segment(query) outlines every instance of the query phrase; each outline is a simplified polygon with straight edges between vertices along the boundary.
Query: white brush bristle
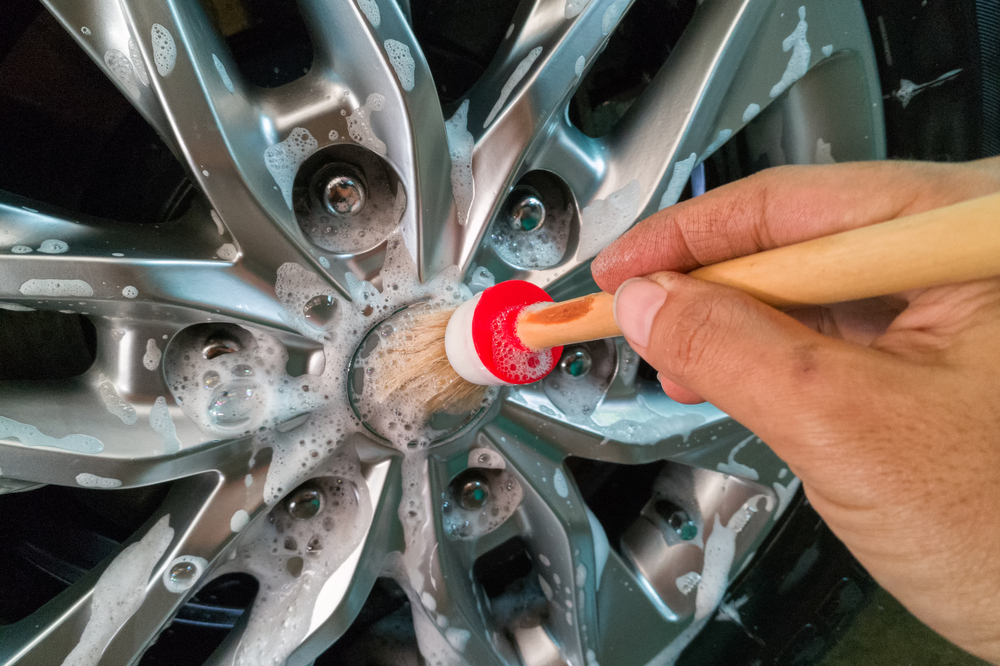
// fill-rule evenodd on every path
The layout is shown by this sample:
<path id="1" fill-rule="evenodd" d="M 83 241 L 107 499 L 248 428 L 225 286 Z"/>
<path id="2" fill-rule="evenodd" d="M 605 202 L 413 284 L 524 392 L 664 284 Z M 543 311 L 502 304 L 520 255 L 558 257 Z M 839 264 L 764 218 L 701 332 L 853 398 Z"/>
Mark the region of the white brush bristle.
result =
<path id="1" fill-rule="evenodd" d="M 458 375 L 447 358 L 444 341 L 448 323 L 455 308 L 437 309 L 423 308 L 412 312 L 396 323 L 396 331 L 391 337 L 381 340 L 375 353 L 379 355 L 379 363 L 372 366 L 375 370 L 365 381 L 371 383 L 372 394 L 378 402 L 384 404 L 393 400 L 423 396 L 427 414 L 443 412 L 456 414 L 472 410 L 482 404 L 486 398 L 487 387 L 472 384 Z"/>

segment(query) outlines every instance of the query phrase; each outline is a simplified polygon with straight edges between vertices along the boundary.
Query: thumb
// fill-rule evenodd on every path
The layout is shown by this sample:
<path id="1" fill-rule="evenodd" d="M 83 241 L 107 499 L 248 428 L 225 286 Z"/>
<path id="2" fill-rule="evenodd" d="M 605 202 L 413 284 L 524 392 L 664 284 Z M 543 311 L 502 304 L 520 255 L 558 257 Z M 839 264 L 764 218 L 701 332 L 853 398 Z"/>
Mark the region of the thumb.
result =
<path id="1" fill-rule="evenodd" d="M 706 399 L 767 440 L 766 435 L 779 426 L 785 436 L 797 424 L 812 432 L 849 405 L 837 405 L 838 396 L 850 396 L 866 376 L 876 371 L 878 352 L 821 335 L 788 316 L 735 289 L 702 281 L 682 274 L 664 272 L 627 281 L 618 289 L 615 299 L 615 318 L 631 346 L 658 371 L 667 394 L 683 403 Z"/>

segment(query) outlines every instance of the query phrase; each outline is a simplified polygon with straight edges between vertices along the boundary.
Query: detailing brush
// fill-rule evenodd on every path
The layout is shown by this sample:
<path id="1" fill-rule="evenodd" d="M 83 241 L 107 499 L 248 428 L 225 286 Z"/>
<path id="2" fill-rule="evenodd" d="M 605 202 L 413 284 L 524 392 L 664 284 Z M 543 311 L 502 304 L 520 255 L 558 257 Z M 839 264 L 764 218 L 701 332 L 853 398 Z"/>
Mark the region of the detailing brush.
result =
<path id="1" fill-rule="evenodd" d="M 1000 275 L 1000 193 L 955 205 L 702 267 L 690 273 L 693 277 L 738 288 L 768 304 L 780 308 L 835 303 Z M 393 348 L 401 360 L 391 390 L 379 392 L 385 398 L 397 390 L 426 390 L 429 403 L 438 407 L 466 406 L 482 400 L 486 386 L 529 383 L 541 379 L 556 367 L 564 345 L 621 335 L 613 314 L 613 294 L 595 293 L 556 304 L 544 290 L 528 282 L 512 280 L 492 286 L 456 308 L 415 315 L 406 340 L 399 340 Z"/>

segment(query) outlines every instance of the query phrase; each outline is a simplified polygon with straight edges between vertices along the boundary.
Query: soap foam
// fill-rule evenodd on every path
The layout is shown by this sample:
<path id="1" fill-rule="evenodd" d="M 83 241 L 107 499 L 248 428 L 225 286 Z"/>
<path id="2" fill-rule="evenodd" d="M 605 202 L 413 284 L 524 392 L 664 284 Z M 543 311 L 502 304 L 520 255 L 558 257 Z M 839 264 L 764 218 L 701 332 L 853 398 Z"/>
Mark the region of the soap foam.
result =
<path id="1" fill-rule="evenodd" d="M 132 64 L 129 60 L 122 52 L 115 49 L 110 49 L 104 55 L 104 60 L 108 69 L 121 86 L 133 100 L 139 100 L 140 92 Z"/>
<path id="2" fill-rule="evenodd" d="M 744 112 L 741 120 L 745 123 L 749 122 L 758 115 L 761 109 L 759 105 L 755 103 L 750 103 L 747 107 Z"/>
<path id="3" fill-rule="evenodd" d="M 21 423 L 9 418 L 0 416 L 0 439 L 5 438 L 16 439 L 26 446 L 41 446 L 57 448 L 85 454 L 99 454 L 103 449 L 103 443 L 97 439 L 86 435 L 76 434 L 67 435 L 61 438 L 56 438 L 43 434 L 33 426 Z"/>
<path id="4" fill-rule="evenodd" d="M 610 34 L 629 5 L 630 0 L 614 0 L 607 8 L 602 18 L 602 34 L 606 36 Z"/>
<path id="5" fill-rule="evenodd" d="M 737 444 L 730 452 L 726 463 L 717 463 L 717 470 L 720 472 L 753 480 L 759 480 L 759 473 L 754 469 L 746 465 L 735 461 L 736 454 L 748 445 L 756 436 L 752 435 Z"/>
<path id="6" fill-rule="evenodd" d="M 102 374 L 98 386 L 98 392 L 108 412 L 117 417 L 126 425 L 132 425 L 137 421 L 138 417 L 137 413 L 134 407 L 126 401 L 120 397 L 113 383 L 107 379 Z"/>
<path id="7" fill-rule="evenodd" d="M 162 356 L 162 352 L 158 347 L 155 339 L 151 338 L 147 340 L 146 350 L 142 360 L 144 366 L 148 370 L 153 371 L 158 367 Z"/>
<path id="8" fill-rule="evenodd" d="M 582 211 L 580 237 L 577 256 L 581 261 L 596 256 L 605 246 L 628 230 L 638 214 L 640 187 L 639 181 L 635 178 L 622 188 L 611 194 L 605 199 L 594 201 Z"/>
<path id="9" fill-rule="evenodd" d="M 239 255 L 238 251 L 232 243 L 225 243 L 216 250 L 216 254 L 220 259 L 231 262 L 235 261 Z"/>
<path id="10" fill-rule="evenodd" d="M 771 88 L 770 95 L 772 99 L 780 95 L 808 71 L 811 55 L 811 49 L 807 40 L 807 34 L 806 9 L 804 5 L 798 9 L 799 21 L 793 32 L 782 41 L 782 50 L 786 53 L 791 50 L 792 54 L 781 79 Z"/>
<path id="11" fill-rule="evenodd" d="M 176 453 L 180 448 L 180 443 L 176 435 L 176 429 L 174 424 L 168 406 L 167 408 L 165 397 L 159 395 L 154 402 L 149 414 L 149 419 L 152 429 L 160 435 L 162 440 L 164 453 Z"/>
<path id="12" fill-rule="evenodd" d="M 214 53 L 212 56 L 217 71 L 225 87 L 230 93 L 234 93 L 234 85 L 224 65 L 218 57 Z"/>
<path id="13" fill-rule="evenodd" d="M 837 162 L 832 155 L 832 148 L 830 143 L 824 142 L 822 138 L 818 138 L 817 140 L 814 159 L 814 164 L 833 164 Z"/>
<path id="14" fill-rule="evenodd" d="M 502 88 L 499 98 L 490 112 L 483 125 L 484 130 L 493 120 L 502 108 L 510 94 L 516 86 L 527 73 L 534 62 L 542 52 L 543 47 L 539 46 L 532 49 L 529 53 L 516 67 Z"/>
<path id="15" fill-rule="evenodd" d="M 580 14 L 589 4 L 591 0 L 566 0 L 564 11 L 564 15 L 567 19 L 572 18 Z"/>
<path id="16" fill-rule="evenodd" d="M 380 155 L 385 155 L 387 151 L 386 144 L 379 139 L 374 133 L 371 122 L 373 112 L 382 110 L 385 100 L 384 95 L 373 93 L 368 96 L 365 104 L 355 109 L 347 117 L 348 132 L 352 139 Z"/>
<path id="17" fill-rule="evenodd" d="M 457 212 L 459 225 L 463 226 L 467 223 L 470 210 L 474 197 L 474 182 L 472 170 L 472 161 L 474 149 L 474 138 L 467 128 L 468 114 L 470 102 L 466 98 L 451 118 L 445 123 L 446 133 L 451 161 L 451 184 Z"/>
<path id="18" fill-rule="evenodd" d="M 716 139 L 707 147 L 705 151 L 700 157 L 697 162 L 699 164 L 703 162 L 713 154 L 723 145 L 727 142 L 732 135 L 732 129 L 722 129 L 719 133 Z"/>
<path id="19" fill-rule="evenodd" d="M 384 43 L 386 53 L 403 89 L 408 91 L 412 90 L 414 86 L 415 68 L 415 62 L 407 45 L 392 39 L 387 39 Z"/>
<path id="20" fill-rule="evenodd" d="M 558 264 L 563 258 L 567 249 L 570 230 L 569 217 L 555 215 L 553 211 L 548 211 L 544 223 L 538 228 L 531 230 L 516 228 L 513 222 L 504 215 L 499 216 L 492 226 L 491 239 L 493 247 L 499 257 L 512 266 L 532 269 L 549 268 Z"/>
<path id="21" fill-rule="evenodd" d="M 131 38 L 128 40 L 129 56 L 140 82 L 145 86 L 149 86 L 149 79 L 142 55 L 135 40 Z"/>
<path id="22" fill-rule="evenodd" d="M 27 296 L 57 297 L 61 296 L 76 297 L 90 297 L 95 294 L 90 284 L 82 280 L 68 279 L 32 279 L 23 283 L 20 288 L 20 293 Z"/>
<path id="23" fill-rule="evenodd" d="M 300 165 L 314 152 L 318 149 L 318 143 L 307 129 L 300 127 L 295 127 L 284 141 L 270 146 L 265 150 L 264 156 L 265 166 L 271 174 L 279 188 L 289 209 L 292 210 L 292 189 L 296 173 Z"/>
<path id="24" fill-rule="evenodd" d="M 586 59 L 584 55 L 579 55 L 575 63 L 574 71 L 576 76 L 579 77 L 583 75 L 586 63 Z"/>
<path id="25" fill-rule="evenodd" d="M 174 535 L 174 531 L 169 525 L 169 515 L 163 515 L 141 540 L 124 548 L 104 571 L 95 585 L 90 600 L 90 611 L 89 618 L 78 643 L 63 661 L 61 666 L 94 666 L 99 662 L 108 643 L 125 623 L 142 605 L 145 599 L 150 578 L 156 564 L 166 551 Z"/>
<path id="26" fill-rule="evenodd" d="M 80 473 L 75 478 L 76 482 L 81 486 L 95 488 L 108 489 L 120 487 L 123 482 L 117 479 L 103 477 L 88 473 Z"/>
<path id="27" fill-rule="evenodd" d="M 444 532 L 451 537 L 460 539 L 477 538 L 489 533 L 505 522 L 519 506 L 523 497 L 523 491 L 520 484 L 512 474 L 503 470 L 487 475 L 488 499 L 479 510 L 466 510 L 457 503 L 447 502 L 442 509 L 442 524 Z"/>
<path id="28" fill-rule="evenodd" d="M 35 309 L 30 307 L 24 306 L 19 304 L 0 302 L 0 309 L 9 311 L 18 312 L 28 312 L 35 311 Z"/>
<path id="29" fill-rule="evenodd" d="M 358 0 L 359 6 L 371 25 L 377 29 L 380 25 L 380 10 L 375 0 Z"/>
<path id="30" fill-rule="evenodd" d="M 133 299 L 138 296 L 138 290 L 133 286 L 125 286 L 122 291 L 122 295 L 126 298 Z"/>
<path id="31" fill-rule="evenodd" d="M 662 210 L 667 207 L 676 204 L 680 197 L 694 167 L 697 157 L 696 153 L 691 153 L 687 159 L 675 162 L 671 179 L 660 200 L 658 210 Z"/>
<path id="32" fill-rule="evenodd" d="M 177 52 L 176 46 L 173 38 L 168 29 L 158 23 L 154 23 L 151 29 L 151 37 L 153 50 L 154 62 L 157 70 L 161 77 L 167 77 L 173 70 L 176 62 Z"/>

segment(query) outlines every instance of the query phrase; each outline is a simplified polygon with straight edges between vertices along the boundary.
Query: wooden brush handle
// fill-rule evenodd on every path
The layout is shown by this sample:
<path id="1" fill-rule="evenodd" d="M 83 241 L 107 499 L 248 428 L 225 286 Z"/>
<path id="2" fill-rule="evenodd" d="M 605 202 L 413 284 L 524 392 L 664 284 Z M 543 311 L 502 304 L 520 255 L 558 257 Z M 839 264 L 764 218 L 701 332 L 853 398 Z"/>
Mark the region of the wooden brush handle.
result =
<path id="1" fill-rule="evenodd" d="M 913 289 L 1000 276 L 1000 193 L 804 242 L 741 257 L 694 270 L 689 274 L 700 279 L 735 287 L 772 306 L 785 309 L 805 305 L 818 305 L 890 294 Z M 539 349 L 621 335 L 612 315 L 613 295 L 602 292 L 559 303 L 534 306 L 523 314 L 517 324 L 518 335 L 527 347 Z"/>

